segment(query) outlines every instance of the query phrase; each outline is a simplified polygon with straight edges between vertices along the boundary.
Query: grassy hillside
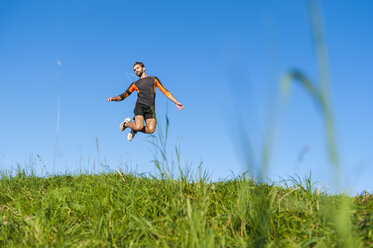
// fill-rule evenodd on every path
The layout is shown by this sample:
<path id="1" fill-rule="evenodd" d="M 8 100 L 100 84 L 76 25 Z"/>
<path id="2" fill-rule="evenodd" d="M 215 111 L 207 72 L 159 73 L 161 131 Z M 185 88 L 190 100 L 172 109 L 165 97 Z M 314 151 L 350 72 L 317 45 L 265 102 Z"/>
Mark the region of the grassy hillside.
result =
<path id="1" fill-rule="evenodd" d="M 27 176 L 22 172 L 12 177 L 3 175 L 0 180 L 0 247 L 7 247 L 237 247 L 340 247 L 344 246 L 365 247 L 373 247 L 373 196 L 368 194 L 359 195 L 353 198 L 346 196 L 329 196 L 314 190 L 309 180 L 281 187 L 274 185 L 260 184 L 248 179 L 227 180 L 223 182 L 210 183 L 204 178 L 193 180 L 182 178 L 177 180 L 149 178 L 119 173 L 93 175 L 57 176 L 46 178 Z M 334 217 L 338 211 L 352 220 L 348 229 L 336 228 L 339 220 Z M 341 236 L 339 230 L 349 230 L 348 235 Z M 346 208 L 346 202 L 351 205 Z"/>

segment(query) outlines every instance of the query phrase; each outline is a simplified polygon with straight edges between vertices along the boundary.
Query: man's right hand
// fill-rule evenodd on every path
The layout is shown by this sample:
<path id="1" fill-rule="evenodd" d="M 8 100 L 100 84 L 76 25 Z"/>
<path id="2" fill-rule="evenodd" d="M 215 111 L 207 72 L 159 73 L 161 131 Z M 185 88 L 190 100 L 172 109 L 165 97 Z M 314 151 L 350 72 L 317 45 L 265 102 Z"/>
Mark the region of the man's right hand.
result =
<path id="1" fill-rule="evenodd" d="M 111 101 L 115 101 L 115 98 L 113 97 L 111 97 L 107 99 L 105 100 L 109 102 Z"/>

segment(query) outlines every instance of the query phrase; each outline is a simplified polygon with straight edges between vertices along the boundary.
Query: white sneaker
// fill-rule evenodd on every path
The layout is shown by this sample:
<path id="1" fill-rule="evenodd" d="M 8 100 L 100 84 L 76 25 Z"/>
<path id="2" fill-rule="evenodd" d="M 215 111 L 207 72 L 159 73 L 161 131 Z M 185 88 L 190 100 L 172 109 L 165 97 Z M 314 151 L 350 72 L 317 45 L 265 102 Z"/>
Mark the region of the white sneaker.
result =
<path id="1" fill-rule="evenodd" d="M 132 131 L 128 133 L 127 137 L 128 141 L 132 141 L 137 132 L 138 131 L 130 130 Z"/>
<path id="2" fill-rule="evenodd" d="M 120 124 L 120 131 L 124 131 L 126 129 L 125 124 L 131 121 L 131 119 L 130 118 L 126 118 L 127 119 L 123 120 L 125 121 Z"/>

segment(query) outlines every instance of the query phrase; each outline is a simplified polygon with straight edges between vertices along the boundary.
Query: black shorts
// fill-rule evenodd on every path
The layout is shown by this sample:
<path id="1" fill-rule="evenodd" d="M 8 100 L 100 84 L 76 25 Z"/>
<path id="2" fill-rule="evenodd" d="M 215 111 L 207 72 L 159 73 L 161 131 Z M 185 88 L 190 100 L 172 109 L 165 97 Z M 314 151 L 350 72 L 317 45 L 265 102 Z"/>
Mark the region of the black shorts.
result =
<path id="1" fill-rule="evenodd" d="M 146 120 L 150 118 L 156 118 L 155 110 L 154 106 L 150 107 L 146 105 L 140 103 L 136 103 L 134 111 L 135 116 L 139 115 L 143 116 L 145 120 Z"/>

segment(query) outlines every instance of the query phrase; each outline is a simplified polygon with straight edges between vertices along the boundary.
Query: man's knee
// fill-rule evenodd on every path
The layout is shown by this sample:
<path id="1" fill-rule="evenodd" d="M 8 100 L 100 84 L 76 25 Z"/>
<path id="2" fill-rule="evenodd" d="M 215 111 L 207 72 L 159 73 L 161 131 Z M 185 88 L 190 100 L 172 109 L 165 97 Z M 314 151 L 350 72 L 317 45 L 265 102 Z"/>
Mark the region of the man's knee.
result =
<path id="1" fill-rule="evenodd" d="M 148 126 L 147 129 L 147 133 L 151 134 L 154 133 L 156 128 L 154 127 L 156 126 Z"/>
<path id="2" fill-rule="evenodd" d="M 143 125 L 139 124 L 136 124 L 133 130 L 135 131 L 139 131 L 143 129 Z"/>

